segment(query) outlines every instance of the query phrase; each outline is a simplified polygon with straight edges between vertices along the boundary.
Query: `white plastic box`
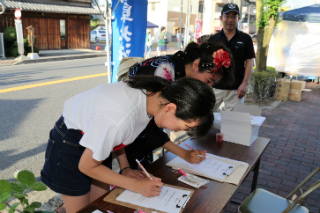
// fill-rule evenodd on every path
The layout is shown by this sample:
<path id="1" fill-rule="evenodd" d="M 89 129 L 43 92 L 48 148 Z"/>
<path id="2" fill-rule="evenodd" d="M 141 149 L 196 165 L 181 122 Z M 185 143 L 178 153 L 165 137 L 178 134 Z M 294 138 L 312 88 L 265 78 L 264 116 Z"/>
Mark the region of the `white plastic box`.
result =
<path id="1" fill-rule="evenodd" d="M 258 137 L 259 130 L 260 126 L 264 121 L 266 117 L 261 117 L 261 110 L 259 107 L 255 106 L 236 105 L 232 111 L 221 111 L 221 132 L 223 135 L 223 140 L 239 144 L 250 146 Z"/>

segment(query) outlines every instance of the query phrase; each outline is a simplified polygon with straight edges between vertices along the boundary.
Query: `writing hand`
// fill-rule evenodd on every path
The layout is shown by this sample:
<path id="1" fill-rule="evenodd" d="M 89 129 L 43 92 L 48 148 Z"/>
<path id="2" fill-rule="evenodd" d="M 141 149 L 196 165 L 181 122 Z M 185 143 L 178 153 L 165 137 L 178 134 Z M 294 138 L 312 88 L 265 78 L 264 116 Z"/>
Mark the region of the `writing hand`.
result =
<path id="1" fill-rule="evenodd" d="M 193 164 L 198 164 L 202 162 L 204 159 L 205 161 L 206 151 L 200 150 L 188 150 L 186 154 L 185 160 L 190 163 Z M 204 157 L 201 157 L 202 156 Z"/>
<path id="2" fill-rule="evenodd" d="M 243 83 L 239 86 L 237 94 L 239 99 L 240 99 L 245 96 L 247 89 L 247 87 L 245 83 Z"/>
<path id="3" fill-rule="evenodd" d="M 122 173 L 124 176 L 132 178 L 139 180 L 142 180 L 146 178 L 147 177 L 143 171 L 131 169 L 129 168 L 127 169 L 125 169 Z"/>
<path id="4" fill-rule="evenodd" d="M 158 196 L 160 195 L 161 189 L 163 185 L 163 184 L 161 181 L 161 179 L 154 177 L 154 180 L 147 179 L 139 180 L 137 184 L 136 185 L 136 192 L 143 195 L 147 197 L 151 197 Z"/>

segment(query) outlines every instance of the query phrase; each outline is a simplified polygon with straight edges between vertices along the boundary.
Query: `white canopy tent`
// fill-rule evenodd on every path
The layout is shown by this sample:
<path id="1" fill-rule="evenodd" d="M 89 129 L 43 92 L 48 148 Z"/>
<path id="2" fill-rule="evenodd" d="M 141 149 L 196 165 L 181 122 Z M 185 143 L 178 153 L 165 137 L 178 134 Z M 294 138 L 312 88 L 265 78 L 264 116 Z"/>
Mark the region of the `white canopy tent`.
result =
<path id="1" fill-rule="evenodd" d="M 320 4 L 315 4 L 310 6 L 288 11 L 283 13 L 283 20 L 277 26 L 277 28 L 274 32 L 269 45 L 268 59 L 267 64 L 268 66 L 275 67 L 277 71 L 284 72 L 293 75 L 314 76 L 312 77 L 320 76 Z"/>

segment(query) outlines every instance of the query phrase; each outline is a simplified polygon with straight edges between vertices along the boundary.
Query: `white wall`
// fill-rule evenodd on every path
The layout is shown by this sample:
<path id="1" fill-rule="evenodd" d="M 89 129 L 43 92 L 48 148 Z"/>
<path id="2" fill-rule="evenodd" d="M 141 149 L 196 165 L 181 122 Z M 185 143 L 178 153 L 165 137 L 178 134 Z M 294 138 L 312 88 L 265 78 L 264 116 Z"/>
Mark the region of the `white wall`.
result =
<path id="1" fill-rule="evenodd" d="M 148 5 L 147 20 L 159 26 L 159 28 L 154 28 L 154 36 L 157 43 L 158 41 L 158 35 L 159 37 L 161 27 L 166 27 L 167 29 L 167 20 L 168 2 L 170 0 L 148 0 Z M 152 2 L 154 2 L 156 3 L 155 7 L 155 11 L 152 11 Z"/>
<path id="2" fill-rule="evenodd" d="M 168 11 L 180 12 L 181 10 L 180 8 L 181 4 L 181 0 L 172 0 L 168 1 Z M 193 6 L 193 13 L 191 14 L 197 14 L 198 12 L 199 4 L 199 0 L 190 0 L 190 6 Z M 183 0 L 183 13 L 186 13 L 187 11 L 188 0 Z"/>
<path id="3" fill-rule="evenodd" d="M 212 13 L 214 13 L 213 6 L 213 4 L 212 0 L 205 0 L 204 2 L 205 8 L 205 12 L 204 10 L 203 16 L 202 31 L 203 34 L 211 34 L 213 30 L 212 28 L 211 30 L 211 26 L 214 22 L 214 19 L 212 17 Z"/>

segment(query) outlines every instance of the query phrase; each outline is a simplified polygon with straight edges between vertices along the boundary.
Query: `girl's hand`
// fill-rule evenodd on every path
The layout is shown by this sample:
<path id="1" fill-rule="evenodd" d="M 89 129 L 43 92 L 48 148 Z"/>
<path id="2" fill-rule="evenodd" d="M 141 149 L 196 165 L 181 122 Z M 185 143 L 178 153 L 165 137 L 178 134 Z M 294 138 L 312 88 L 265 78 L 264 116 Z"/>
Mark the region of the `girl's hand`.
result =
<path id="1" fill-rule="evenodd" d="M 131 169 L 132 168 L 128 168 L 124 170 L 123 170 L 122 174 L 127 177 L 133 178 L 138 180 L 142 180 L 147 178 L 147 177 L 144 173 L 143 171 Z"/>
<path id="2" fill-rule="evenodd" d="M 160 195 L 161 189 L 163 185 L 160 178 L 157 178 L 153 176 L 153 180 L 151 180 L 148 178 L 141 180 L 140 179 L 136 185 L 136 192 L 143 195 L 147 197 L 151 197 L 158 196 Z"/>
<path id="3" fill-rule="evenodd" d="M 206 159 L 205 157 L 206 155 L 206 151 L 200 150 L 187 150 L 187 152 L 185 158 L 186 161 L 192 164 L 198 164 L 202 162 L 202 161 Z M 201 157 L 202 156 L 204 157 Z"/>

